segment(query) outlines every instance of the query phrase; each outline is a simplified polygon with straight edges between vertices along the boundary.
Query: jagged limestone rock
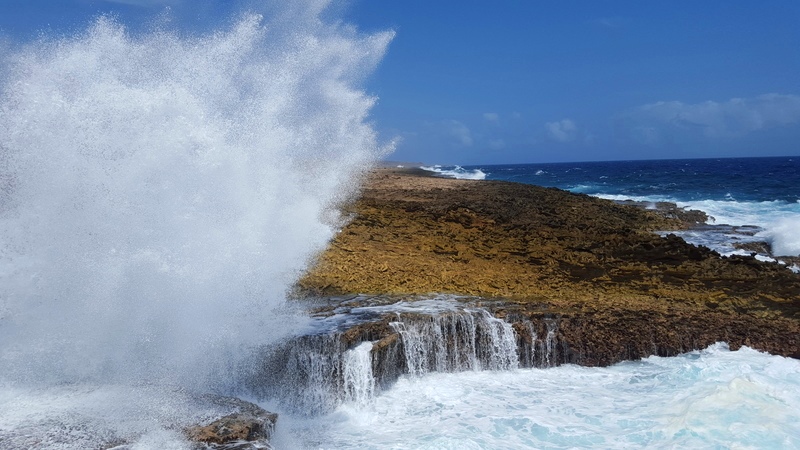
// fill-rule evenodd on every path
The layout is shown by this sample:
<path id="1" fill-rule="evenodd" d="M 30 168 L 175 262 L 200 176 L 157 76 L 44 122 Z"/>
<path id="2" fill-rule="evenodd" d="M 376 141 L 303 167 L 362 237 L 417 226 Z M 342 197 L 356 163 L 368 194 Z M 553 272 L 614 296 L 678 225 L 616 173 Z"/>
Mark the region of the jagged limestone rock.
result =
<path id="1" fill-rule="evenodd" d="M 199 449 L 233 450 L 265 449 L 270 448 L 269 441 L 278 417 L 276 413 L 271 413 L 251 403 L 231 398 L 228 402 L 235 402 L 241 411 L 220 418 L 204 426 L 193 426 L 184 430 L 185 436 L 191 441 L 196 443 L 194 448 Z"/>
<path id="2" fill-rule="evenodd" d="M 457 180 L 423 176 L 412 170 L 383 169 L 375 171 L 358 201 L 347 208 L 354 218 L 341 230 L 311 270 L 298 282 L 298 292 L 326 295 L 359 293 L 404 295 L 438 293 L 479 296 L 500 300 L 532 317 L 542 312 L 561 318 L 563 338 L 575 351 L 563 353 L 572 362 L 596 366 L 654 354 L 669 355 L 727 340 L 734 349 L 744 345 L 786 356 L 800 356 L 800 276 L 779 264 L 762 262 L 748 256 L 723 257 L 705 247 L 692 246 L 675 235 L 660 236 L 653 231 L 684 229 L 703 219 L 700 214 L 686 214 L 663 205 L 660 212 L 554 189 L 506 182 Z"/>

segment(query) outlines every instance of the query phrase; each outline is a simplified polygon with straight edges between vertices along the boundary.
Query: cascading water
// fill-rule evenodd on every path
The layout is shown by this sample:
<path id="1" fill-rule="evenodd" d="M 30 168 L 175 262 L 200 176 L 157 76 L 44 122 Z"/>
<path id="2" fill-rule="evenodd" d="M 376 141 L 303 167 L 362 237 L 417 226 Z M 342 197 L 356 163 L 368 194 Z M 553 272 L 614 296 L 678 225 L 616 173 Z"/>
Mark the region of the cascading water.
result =
<path id="1" fill-rule="evenodd" d="M 356 347 L 345 352 L 344 359 L 344 372 L 343 376 L 346 401 L 359 405 L 366 405 L 372 398 L 375 391 L 375 379 L 373 374 L 371 352 L 373 345 L 371 342 L 363 342 Z"/>
<path id="2" fill-rule="evenodd" d="M 332 316 L 323 316 L 310 325 L 310 334 L 291 339 L 269 349 L 261 356 L 262 366 L 250 380 L 251 390 L 260 397 L 278 400 L 284 409 L 296 415 L 311 416 L 328 413 L 343 404 L 360 407 L 369 405 L 378 393 L 390 388 L 403 374 L 418 377 L 437 372 L 451 372 L 517 369 L 520 365 L 520 354 L 533 347 L 531 342 L 517 343 L 519 339 L 512 324 L 494 316 L 484 309 L 468 307 L 454 299 L 444 296 L 433 299 L 360 307 L 339 312 Z"/>
<path id="3" fill-rule="evenodd" d="M 165 29 L 134 35 L 112 19 L 100 17 L 84 32 L 72 37 L 43 38 L 2 56 L 0 118 L 0 387 L 10 390 L 76 383 L 163 383 L 202 388 L 235 384 L 253 347 L 273 342 L 290 332 L 298 321 L 283 312 L 285 293 L 312 255 L 323 247 L 338 225 L 334 206 L 356 192 L 358 176 L 392 146 L 381 146 L 366 119 L 375 99 L 358 90 L 364 76 L 376 66 L 393 34 L 360 35 L 351 27 L 319 19 L 328 2 L 315 1 L 301 7 L 296 2 L 266 20 L 257 14 L 245 15 L 229 29 L 192 37 Z M 0 436 L 10 428 L 4 424 L 13 411 L 0 407 Z"/>
<path id="4" fill-rule="evenodd" d="M 504 370 L 516 368 L 519 364 L 515 334 L 511 325 L 490 315 L 487 311 L 481 309 L 437 315 L 411 320 L 402 318 L 391 325 L 401 336 L 405 352 L 407 372 L 413 375 L 420 375 L 432 372 L 449 372 L 469 370 Z"/>
<path id="5" fill-rule="evenodd" d="M 551 367 L 555 365 L 557 361 L 555 338 L 557 327 L 557 323 L 553 320 L 546 321 L 547 333 L 544 341 L 542 345 L 541 353 L 544 355 L 545 365 L 547 367 Z"/>

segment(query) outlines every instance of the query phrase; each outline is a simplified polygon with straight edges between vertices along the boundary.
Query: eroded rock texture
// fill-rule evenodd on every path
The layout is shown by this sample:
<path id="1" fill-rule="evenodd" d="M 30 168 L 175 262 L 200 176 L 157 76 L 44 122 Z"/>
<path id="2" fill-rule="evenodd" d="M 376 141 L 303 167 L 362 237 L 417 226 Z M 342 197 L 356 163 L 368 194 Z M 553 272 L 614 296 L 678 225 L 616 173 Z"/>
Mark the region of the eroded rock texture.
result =
<path id="1" fill-rule="evenodd" d="M 702 217 L 695 214 L 665 214 L 554 189 L 504 182 L 455 180 L 430 177 L 411 171 L 381 169 L 374 173 L 359 200 L 348 208 L 353 217 L 320 257 L 318 263 L 298 284 L 300 292 L 327 295 L 350 293 L 399 294 L 451 293 L 505 300 L 496 313 L 532 318 L 547 316 L 559 318 L 559 338 L 566 344 L 562 360 L 597 366 L 652 354 L 671 355 L 726 340 L 735 350 L 740 344 L 786 356 L 800 356 L 800 276 L 777 264 L 760 262 L 749 256 L 724 258 L 707 248 L 691 246 L 676 236 L 661 237 L 652 231 L 685 228 Z"/>

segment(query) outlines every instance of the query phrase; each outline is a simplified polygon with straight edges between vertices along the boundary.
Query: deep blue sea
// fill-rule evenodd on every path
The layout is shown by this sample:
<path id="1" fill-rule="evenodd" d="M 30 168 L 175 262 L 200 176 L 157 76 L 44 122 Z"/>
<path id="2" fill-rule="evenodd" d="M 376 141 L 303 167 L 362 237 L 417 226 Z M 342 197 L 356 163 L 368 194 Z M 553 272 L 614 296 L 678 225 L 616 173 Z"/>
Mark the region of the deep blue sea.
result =
<path id="1" fill-rule="evenodd" d="M 557 188 L 613 200 L 634 200 L 648 202 L 669 201 L 689 209 L 702 210 L 714 218 L 708 222 L 713 226 L 679 233 L 689 242 L 708 246 L 724 254 L 746 253 L 733 247 L 734 242 L 763 241 L 770 243 L 774 256 L 800 256 L 800 156 L 793 157 L 660 160 L 465 166 L 437 166 L 424 168 L 451 177 L 469 179 L 503 180 Z M 765 260 L 767 255 L 758 255 Z"/>

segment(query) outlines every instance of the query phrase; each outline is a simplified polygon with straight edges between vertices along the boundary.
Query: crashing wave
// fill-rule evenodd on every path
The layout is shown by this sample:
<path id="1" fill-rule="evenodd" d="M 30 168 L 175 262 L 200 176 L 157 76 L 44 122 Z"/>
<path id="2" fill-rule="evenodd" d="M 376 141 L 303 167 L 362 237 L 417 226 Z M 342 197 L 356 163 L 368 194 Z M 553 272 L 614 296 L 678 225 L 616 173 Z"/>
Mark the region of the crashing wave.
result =
<path id="1" fill-rule="evenodd" d="M 458 179 L 475 180 L 484 180 L 488 174 L 479 169 L 469 170 L 457 165 L 455 166 L 447 166 L 435 165 L 433 166 L 421 166 L 420 168 L 427 171 L 433 172 L 441 176 Z"/>

